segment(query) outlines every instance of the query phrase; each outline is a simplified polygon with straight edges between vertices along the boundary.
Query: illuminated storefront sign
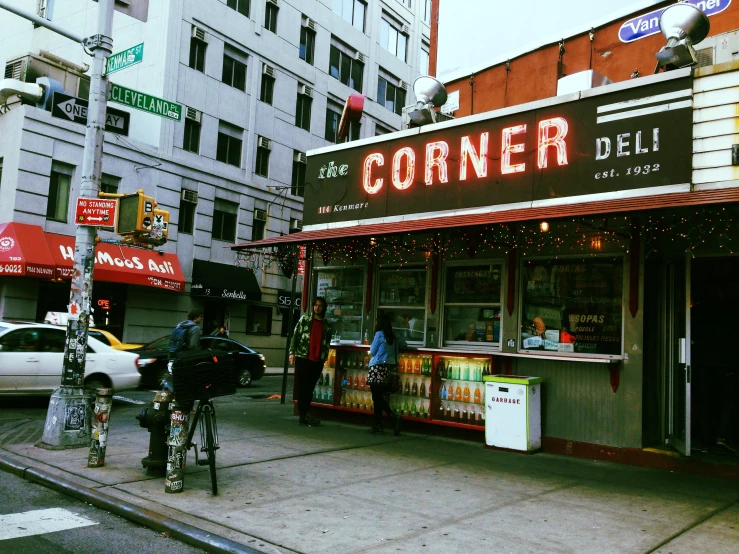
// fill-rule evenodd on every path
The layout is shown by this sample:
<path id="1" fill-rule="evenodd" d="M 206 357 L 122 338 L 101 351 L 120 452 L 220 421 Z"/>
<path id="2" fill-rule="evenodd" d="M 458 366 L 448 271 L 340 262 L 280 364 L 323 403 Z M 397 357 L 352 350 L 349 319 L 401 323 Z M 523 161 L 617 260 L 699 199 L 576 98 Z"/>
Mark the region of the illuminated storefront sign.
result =
<path id="1" fill-rule="evenodd" d="M 368 221 L 394 216 L 523 203 L 688 183 L 691 173 L 692 79 L 683 75 L 678 78 L 644 78 L 651 84 L 584 98 L 573 102 L 545 105 L 531 110 L 497 116 L 495 111 L 487 118 L 431 130 L 428 126 L 406 136 L 351 146 L 326 149 L 308 157 L 304 220 L 307 225 L 355 220 Z"/>
<path id="2" fill-rule="evenodd" d="M 656 34 L 660 33 L 659 22 L 661 16 L 667 7 L 665 7 L 628 20 L 621 25 L 618 34 L 620 41 L 626 43 L 631 42 Z M 687 0 L 687 3 L 696 7 L 702 11 L 708 16 L 712 16 L 724 11 L 731 4 L 731 0 Z"/>

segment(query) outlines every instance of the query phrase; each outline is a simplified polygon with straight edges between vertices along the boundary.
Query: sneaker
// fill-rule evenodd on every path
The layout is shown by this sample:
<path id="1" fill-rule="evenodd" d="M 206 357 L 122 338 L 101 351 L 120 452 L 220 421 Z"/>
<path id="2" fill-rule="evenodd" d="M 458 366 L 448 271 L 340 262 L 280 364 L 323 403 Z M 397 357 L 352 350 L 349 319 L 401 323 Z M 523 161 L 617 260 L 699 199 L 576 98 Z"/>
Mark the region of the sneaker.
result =
<path id="1" fill-rule="evenodd" d="M 315 418 L 309 417 L 311 416 L 307 416 L 305 417 L 301 417 L 299 420 L 299 424 L 305 426 L 313 427 L 316 426 L 320 426 L 321 422 L 321 421 Z"/>
<path id="2" fill-rule="evenodd" d="M 369 433 L 374 434 L 381 434 L 383 433 L 383 429 L 382 425 L 373 425 L 373 427 L 368 430 Z"/>
<path id="3" fill-rule="evenodd" d="M 401 427 L 401 418 L 399 415 L 395 415 L 393 424 L 394 422 L 393 432 L 394 436 L 398 436 L 400 435 Z"/>

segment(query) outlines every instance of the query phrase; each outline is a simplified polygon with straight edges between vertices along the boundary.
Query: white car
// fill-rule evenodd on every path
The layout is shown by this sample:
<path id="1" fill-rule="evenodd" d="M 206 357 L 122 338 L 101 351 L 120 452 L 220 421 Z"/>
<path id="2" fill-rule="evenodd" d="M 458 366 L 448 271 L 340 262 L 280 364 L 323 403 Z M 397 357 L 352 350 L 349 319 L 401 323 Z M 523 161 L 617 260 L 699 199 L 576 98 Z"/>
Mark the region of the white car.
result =
<path id="1" fill-rule="evenodd" d="M 63 366 L 63 358 L 66 339 L 66 329 L 53 325 L 0 322 L 0 395 L 43 395 L 50 394 L 60 386 Z M 116 350 L 89 336 L 86 357 L 85 388 L 93 390 L 99 387 L 111 387 L 117 391 L 137 389 L 140 379 L 137 363 L 138 355 L 124 351 Z"/>

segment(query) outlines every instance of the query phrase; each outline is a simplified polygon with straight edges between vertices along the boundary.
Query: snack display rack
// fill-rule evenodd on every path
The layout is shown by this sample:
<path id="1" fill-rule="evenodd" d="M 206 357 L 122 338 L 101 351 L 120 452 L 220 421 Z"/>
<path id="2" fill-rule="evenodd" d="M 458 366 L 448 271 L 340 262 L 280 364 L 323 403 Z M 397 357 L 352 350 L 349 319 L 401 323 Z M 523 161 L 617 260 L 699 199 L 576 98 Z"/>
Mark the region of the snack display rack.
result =
<path id="1" fill-rule="evenodd" d="M 390 395 L 390 406 L 405 419 L 441 425 L 480 430 L 484 430 L 485 422 L 484 386 L 483 377 L 500 372 L 495 355 L 408 348 L 400 351 L 397 375 L 398 388 Z M 360 345 L 346 346 L 334 345 L 330 350 L 328 359 L 314 394 L 313 404 L 317 407 L 370 414 L 374 411 L 370 389 L 367 383 L 369 356 L 368 347 Z"/>

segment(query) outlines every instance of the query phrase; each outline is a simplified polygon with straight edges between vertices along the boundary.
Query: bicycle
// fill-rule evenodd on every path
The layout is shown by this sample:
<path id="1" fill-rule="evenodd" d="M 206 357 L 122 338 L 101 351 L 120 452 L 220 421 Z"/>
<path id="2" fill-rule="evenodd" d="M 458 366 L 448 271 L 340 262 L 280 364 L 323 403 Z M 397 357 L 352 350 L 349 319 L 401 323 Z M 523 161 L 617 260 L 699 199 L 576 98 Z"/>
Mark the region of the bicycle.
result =
<path id="1" fill-rule="evenodd" d="M 219 448 L 217 427 L 216 414 L 212 399 L 206 398 L 197 401 L 197 407 L 194 413 L 189 416 L 189 427 L 187 443 L 187 450 L 194 448 L 196 464 L 200 466 L 208 465 L 210 469 L 210 473 L 212 490 L 213 495 L 217 495 L 216 456 L 216 452 Z M 201 446 L 199 450 L 196 443 L 192 442 L 195 432 L 195 427 L 198 422 L 200 423 Z M 205 459 L 201 460 L 198 459 L 198 450 L 205 453 Z"/>

